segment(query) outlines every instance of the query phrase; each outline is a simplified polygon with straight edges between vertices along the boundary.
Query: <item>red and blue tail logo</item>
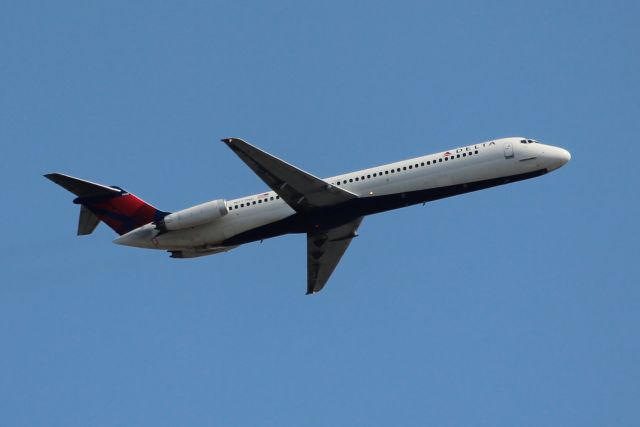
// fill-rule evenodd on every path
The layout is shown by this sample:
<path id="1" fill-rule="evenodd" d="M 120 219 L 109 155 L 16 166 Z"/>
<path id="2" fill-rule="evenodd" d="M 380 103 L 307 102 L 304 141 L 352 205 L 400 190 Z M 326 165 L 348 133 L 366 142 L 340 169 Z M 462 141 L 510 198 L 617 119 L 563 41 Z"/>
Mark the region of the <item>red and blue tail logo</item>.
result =
<path id="1" fill-rule="evenodd" d="M 90 197 L 79 197 L 74 200 L 74 203 L 84 205 L 101 220 L 120 235 L 125 234 L 141 226 L 161 219 L 169 213 L 157 209 L 136 196 L 121 189 L 118 194 Z"/>

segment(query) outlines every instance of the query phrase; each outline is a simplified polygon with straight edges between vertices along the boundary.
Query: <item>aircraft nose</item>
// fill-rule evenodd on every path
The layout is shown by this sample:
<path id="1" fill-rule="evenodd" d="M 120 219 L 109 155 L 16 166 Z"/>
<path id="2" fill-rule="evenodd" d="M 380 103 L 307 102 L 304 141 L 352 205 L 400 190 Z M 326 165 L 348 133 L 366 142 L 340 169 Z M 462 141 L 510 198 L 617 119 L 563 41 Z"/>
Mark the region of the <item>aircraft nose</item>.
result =
<path id="1" fill-rule="evenodd" d="M 544 156 L 547 160 L 548 168 L 547 166 L 548 171 L 552 171 L 557 169 L 561 167 L 570 161 L 571 157 L 570 152 L 562 148 L 556 147 L 549 147 L 549 149 L 545 149 L 545 154 Z"/>
<path id="2" fill-rule="evenodd" d="M 571 155 L 569 151 L 561 148 L 560 150 L 559 148 L 559 152 L 558 156 L 562 162 L 562 166 L 563 165 L 569 162 L 571 158 Z"/>

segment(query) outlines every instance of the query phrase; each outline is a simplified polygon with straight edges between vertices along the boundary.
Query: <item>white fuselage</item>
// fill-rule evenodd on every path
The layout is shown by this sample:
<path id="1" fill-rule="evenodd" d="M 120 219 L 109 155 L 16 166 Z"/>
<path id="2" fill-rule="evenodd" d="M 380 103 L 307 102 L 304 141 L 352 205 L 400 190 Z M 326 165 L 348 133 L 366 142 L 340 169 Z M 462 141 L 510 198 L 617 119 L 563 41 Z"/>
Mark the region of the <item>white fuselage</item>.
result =
<path id="1" fill-rule="evenodd" d="M 339 175 L 323 179 L 328 185 L 342 188 L 357 195 L 361 199 L 370 199 L 364 215 L 480 189 L 509 182 L 510 176 L 515 181 L 532 177 L 554 170 L 566 163 L 571 158 L 567 150 L 518 137 L 488 141 L 482 143 Z M 195 227 L 163 233 L 158 233 L 153 224 L 148 224 L 118 238 L 115 243 L 133 246 L 178 251 L 210 252 L 223 251 L 242 243 L 262 238 L 259 233 L 251 233 L 252 230 L 267 230 L 271 224 L 278 224 L 297 213 L 272 191 L 261 193 L 226 201 L 227 214 L 209 223 Z M 265 233 L 265 238 L 294 231 L 283 230 Z M 487 183 L 486 185 L 474 187 L 474 183 Z M 401 203 L 405 196 L 408 203 Z M 240 238 L 246 234 L 247 239 Z"/>

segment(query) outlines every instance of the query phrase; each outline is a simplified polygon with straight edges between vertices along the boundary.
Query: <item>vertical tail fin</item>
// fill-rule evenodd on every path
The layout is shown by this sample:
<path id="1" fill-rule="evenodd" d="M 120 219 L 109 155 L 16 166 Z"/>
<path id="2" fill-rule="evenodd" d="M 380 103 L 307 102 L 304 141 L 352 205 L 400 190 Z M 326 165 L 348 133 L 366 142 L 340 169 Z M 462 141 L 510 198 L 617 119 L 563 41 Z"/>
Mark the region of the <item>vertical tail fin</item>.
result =
<path id="1" fill-rule="evenodd" d="M 87 235 L 92 233 L 100 222 L 100 219 L 94 214 L 85 206 L 81 205 L 78 223 L 78 228 L 77 235 Z"/>
<path id="2" fill-rule="evenodd" d="M 78 196 L 73 202 L 81 206 L 78 228 L 78 235 L 90 234 L 101 220 L 117 233 L 121 235 L 150 222 L 161 219 L 169 213 L 159 210 L 132 194 L 118 187 L 110 187 L 58 173 L 51 173 L 43 176 Z"/>

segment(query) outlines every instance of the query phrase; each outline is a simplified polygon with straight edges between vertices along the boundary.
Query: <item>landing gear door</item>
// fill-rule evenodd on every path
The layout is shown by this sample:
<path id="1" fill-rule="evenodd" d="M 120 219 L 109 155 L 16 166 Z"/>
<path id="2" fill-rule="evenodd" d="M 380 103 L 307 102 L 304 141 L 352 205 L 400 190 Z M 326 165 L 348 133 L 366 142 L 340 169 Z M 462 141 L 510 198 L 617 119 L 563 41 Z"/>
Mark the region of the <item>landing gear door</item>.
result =
<path id="1" fill-rule="evenodd" d="M 513 144 L 509 142 L 506 142 L 504 146 L 504 154 L 505 158 L 513 158 L 514 156 Z"/>

